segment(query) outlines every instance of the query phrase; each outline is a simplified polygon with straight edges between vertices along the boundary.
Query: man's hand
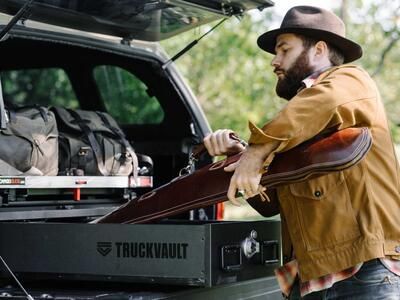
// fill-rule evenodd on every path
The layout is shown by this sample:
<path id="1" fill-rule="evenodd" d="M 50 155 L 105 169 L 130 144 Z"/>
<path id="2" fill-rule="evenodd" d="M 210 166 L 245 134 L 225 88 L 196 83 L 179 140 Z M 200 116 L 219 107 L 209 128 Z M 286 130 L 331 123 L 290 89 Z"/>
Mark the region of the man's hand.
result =
<path id="1" fill-rule="evenodd" d="M 244 150 L 246 148 L 237 140 L 231 138 L 231 134 L 236 134 L 231 130 L 226 129 L 222 129 L 214 132 L 206 136 L 203 141 L 208 153 L 212 156 L 227 155 L 231 155 L 236 154 Z"/>
<path id="2" fill-rule="evenodd" d="M 228 166 L 224 170 L 227 172 L 234 172 L 230 182 L 227 196 L 234 205 L 240 205 L 240 203 L 236 197 L 238 191 L 244 191 L 244 198 L 250 198 L 260 193 L 261 189 L 260 183 L 264 161 L 278 145 L 278 142 L 258 145 L 252 145 L 246 148 L 236 139 L 232 139 L 231 136 L 235 133 L 231 130 L 224 129 L 218 130 L 204 138 L 204 145 L 211 156 L 226 155 L 231 155 L 244 151 L 239 161 Z"/>
<path id="3" fill-rule="evenodd" d="M 235 205 L 241 205 L 236 198 L 237 191 L 243 191 L 246 199 L 254 196 L 260 193 L 261 189 L 260 182 L 262 176 L 263 166 L 266 159 L 278 145 L 277 143 L 267 143 L 269 144 L 253 145 L 246 148 L 241 157 L 237 162 L 225 167 L 224 171 L 231 172 L 235 171 L 231 179 L 227 195 L 229 200 Z"/>

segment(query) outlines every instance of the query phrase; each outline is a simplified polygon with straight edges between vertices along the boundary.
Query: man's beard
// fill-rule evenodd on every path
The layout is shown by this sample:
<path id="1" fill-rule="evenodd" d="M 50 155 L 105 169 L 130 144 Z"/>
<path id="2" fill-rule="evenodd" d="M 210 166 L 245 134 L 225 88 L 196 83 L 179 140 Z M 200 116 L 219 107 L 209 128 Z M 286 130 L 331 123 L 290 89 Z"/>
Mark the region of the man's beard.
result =
<path id="1" fill-rule="evenodd" d="M 284 77 L 278 80 L 276 87 L 276 92 L 278 96 L 283 98 L 287 100 L 291 100 L 297 93 L 302 86 L 302 81 L 313 72 L 312 68 L 309 64 L 309 59 L 307 55 L 308 50 L 304 49 L 297 58 L 293 65 L 286 71 L 279 69 L 274 70 L 277 71 L 284 71 Z"/>

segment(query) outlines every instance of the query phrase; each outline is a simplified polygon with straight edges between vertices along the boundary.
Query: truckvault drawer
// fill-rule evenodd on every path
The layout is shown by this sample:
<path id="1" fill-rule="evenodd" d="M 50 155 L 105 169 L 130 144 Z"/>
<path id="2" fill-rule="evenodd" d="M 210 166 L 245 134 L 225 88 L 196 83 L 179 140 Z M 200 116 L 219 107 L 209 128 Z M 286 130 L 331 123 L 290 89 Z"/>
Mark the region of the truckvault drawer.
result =
<path id="1" fill-rule="evenodd" d="M 212 286 L 273 275 L 273 271 L 280 263 L 280 223 L 275 221 L 233 222 L 220 222 L 196 223 L 190 222 L 137 225 L 117 224 L 78 224 L 56 223 L 0 223 L 0 254 L 18 277 L 24 280 L 51 279 L 121 282 L 139 282 L 197 286 Z M 1 268 L 1 278 L 10 277 L 5 268 Z"/>

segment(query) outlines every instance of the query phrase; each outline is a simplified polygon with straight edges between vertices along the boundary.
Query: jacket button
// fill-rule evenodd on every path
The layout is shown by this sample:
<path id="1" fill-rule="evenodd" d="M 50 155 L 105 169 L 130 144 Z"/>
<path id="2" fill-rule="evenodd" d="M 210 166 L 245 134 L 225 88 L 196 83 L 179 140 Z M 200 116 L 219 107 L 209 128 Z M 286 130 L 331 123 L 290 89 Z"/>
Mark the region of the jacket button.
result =
<path id="1" fill-rule="evenodd" d="M 320 197 L 322 195 L 321 191 L 315 191 L 314 194 L 315 197 Z"/>
<path id="2" fill-rule="evenodd" d="M 395 251 L 396 253 L 400 253 L 400 245 L 395 247 Z"/>

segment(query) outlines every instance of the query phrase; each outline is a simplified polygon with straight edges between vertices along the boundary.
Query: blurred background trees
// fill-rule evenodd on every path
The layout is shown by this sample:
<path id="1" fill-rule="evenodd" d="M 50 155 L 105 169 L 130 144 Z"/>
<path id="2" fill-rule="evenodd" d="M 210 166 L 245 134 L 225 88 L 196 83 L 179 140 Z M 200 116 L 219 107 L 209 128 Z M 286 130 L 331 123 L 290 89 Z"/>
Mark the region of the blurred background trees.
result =
<path id="1" fill-rule="evenodd" d="M 240 20 L 233 18 L 228 20 L 177 61 L 176 64 L 187 80 L 200 101 L 213 129 L 224 128 L 234 129 L 244 138 L 248 138 L 247 120 L 251 120 L 260 126 L 272 118 L 286 102 L 277 97 L 274 92 L 276 80 L 270 65 L 272 56 L 257 47 L 256 40 L 259 35 L 267 30 L 279 27 L 283 15 L 278 13 L 273 9 L 267 9 L 262 12 L 256 12 L 246 15 Z M 374 78 L 378 84 L 387 110 L 391 128 L 396 142 L 400 144 L 400 84 L 400 53 L 399 49 L 400 29 L 400 0 L 385 0 L 344 0 L 336 2 L 332 10 L 342 17 L 347 27 L 347 36 L 361 44 L 364 50 L 364 56 L 356 62 L 367 70 Z M 211 28 L 211 26 L 204 26 L 199 29 L 162 42 L 164 47 L 170 55 L 174 55 L 187 44 Z M 283 1 L 276 0 L 276 5 Z"/>

